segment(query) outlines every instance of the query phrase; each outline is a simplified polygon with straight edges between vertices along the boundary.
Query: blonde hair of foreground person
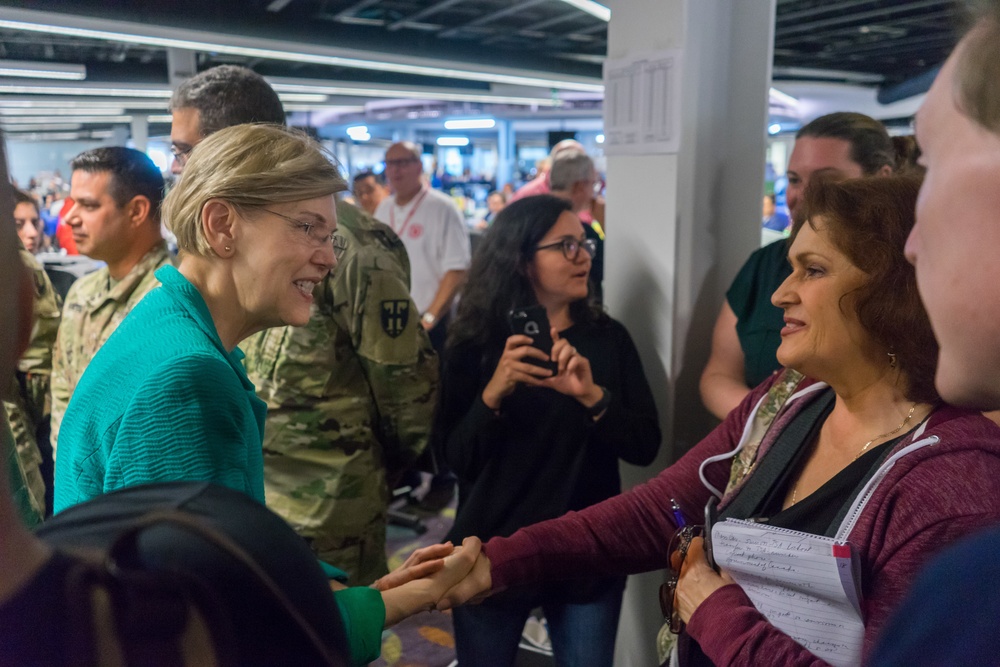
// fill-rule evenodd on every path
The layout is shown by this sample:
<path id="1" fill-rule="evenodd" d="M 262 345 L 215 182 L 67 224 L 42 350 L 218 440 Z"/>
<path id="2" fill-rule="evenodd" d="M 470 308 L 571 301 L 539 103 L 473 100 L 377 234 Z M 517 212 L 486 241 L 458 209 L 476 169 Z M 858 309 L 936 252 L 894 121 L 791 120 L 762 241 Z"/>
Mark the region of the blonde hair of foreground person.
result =
<path id="1" fill-rule="evenodd" d="M 347 187 L 332 157 L 315 141 L 300 131 L 269 124 L 247 124 L 226 128 L 211 135 L 197 145 L 186 165 L 183 175 L 165 199 L 163 206 L 163 221 L 176 238 L 179 251 L 209 257 L 215 256 L 205 236 L 201 221 L 201 212 L 205 203 L 212 199 L 222 199 L 242 213 L 277 203 L 304 201 L 344 191 Z"/>

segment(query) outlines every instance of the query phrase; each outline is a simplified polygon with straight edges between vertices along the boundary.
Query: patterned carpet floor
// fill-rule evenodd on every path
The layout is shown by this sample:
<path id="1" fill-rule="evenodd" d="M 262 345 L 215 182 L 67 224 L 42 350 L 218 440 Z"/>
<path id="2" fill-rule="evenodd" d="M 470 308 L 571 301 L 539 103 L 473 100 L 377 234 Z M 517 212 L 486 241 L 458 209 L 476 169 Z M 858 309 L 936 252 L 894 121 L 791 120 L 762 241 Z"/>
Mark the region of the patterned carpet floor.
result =
<path id="1" fill-rule="evenodd" d="M 371 664 L 375 667 L 457 667 L 451 612 L 427 612 L 416 615 L 383 632 L 382 654 L 379 660 Z M 456 503 L 456 498 L 452 497 L 439 511 L 430 511 L 408 505 L 403 510 L 420 518 L 427 531 L 418 535 L 413 529 L 390 525 L 387 534 L 387 544 L 389 567 L 394 568 L 400 565 L 416 548 L 442 542 L 454 522 Z M 555 667 L 552 657 L 522 648 L 518 653 L 514 667 Z"/>

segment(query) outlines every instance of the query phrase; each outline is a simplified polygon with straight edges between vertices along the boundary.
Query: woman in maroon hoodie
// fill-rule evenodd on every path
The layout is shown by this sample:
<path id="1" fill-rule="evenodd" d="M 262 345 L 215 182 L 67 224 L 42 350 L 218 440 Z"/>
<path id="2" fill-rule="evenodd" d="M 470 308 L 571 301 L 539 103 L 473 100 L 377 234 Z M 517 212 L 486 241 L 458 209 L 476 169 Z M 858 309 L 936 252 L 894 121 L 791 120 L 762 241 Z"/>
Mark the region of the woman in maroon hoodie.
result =
<path id="1" fill-rule="evenodd" d="M 774 526 L 847 541 L 859 558 L 863 656 L 868 654 L 881 627 L 921 565 L 944 545 L 1000 518 L 1000 428 L 977 413 L 943 405 L 933 386 L 938 349 L 917 292 L 913 268 L 903 257 L 903 245 L 912 225 L 919 179 L 892 177 L 817 184 L 807 194 L 805 223 L 795 226 L 788 256 L 794 271 L 771 298 L 786 314 L 778 358 L 786 368 L 755 389 L 715 431 L 650 483 L 582 511 L 525 528 L 508 537 L 490 539 L 470 576 L 447 597 L 442 607 L 530 582 L 642 572 L 668 567 L 668 547 L 681 515 L 692 523 L 712 496 L 719 496 L 719 519 L 752 519 Z M 680 665 L 816 665 L 825 663 L 760 613 L 744 590 L 724 571 L 717 573 L 707 562 L 699 537 L 691 542 L 679 574 L 671 616 L 685 624 L 678 644 Z"/>

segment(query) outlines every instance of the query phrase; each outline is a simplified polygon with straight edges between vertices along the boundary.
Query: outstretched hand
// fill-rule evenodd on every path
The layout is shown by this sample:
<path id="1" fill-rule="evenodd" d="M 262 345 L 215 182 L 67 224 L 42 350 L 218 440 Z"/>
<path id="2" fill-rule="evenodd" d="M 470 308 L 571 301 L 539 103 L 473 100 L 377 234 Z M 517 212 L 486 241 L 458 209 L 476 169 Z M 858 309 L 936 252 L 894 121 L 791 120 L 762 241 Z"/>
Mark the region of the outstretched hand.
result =
<path id="1" fill-rule="evenodd" d="M 460 548 L 452 548 L 450 544 L 438 545 L 419 550 L 422 554 L 415 559 L 416 552 L 406 561 L 418 560 L 432 554 L 439 554 L 435 547 L 451 549 L 451 553 L 439 561 L 440 565 L 433 574 L 406 582 L 393 588 L 382 590 L 382 595 L 386 610 L 385 627 L 388 627 L 418 612 L 435 609 L 442 598 L 448 591 L 463 581 L 476 564 L 482 545 L 477 537 L 467 537 Z M 409 569 L 420 567 L 426 563 L 418 563 Z"/>
<path id="2" fill-rule="evenodd" d="M 492 584 L 489 559 L 484 553 L 480 552 L 472 568 L 464 578 L 445 593 L 436 606 L 440 612 L 469 602 L 474 603 L 480 602 L 492 593 Z"/>
<path id="3" fill-rule="evenodd" d="M 451 542 L 436 544 L 416 550 L 396 569 L 374 582 L 371 587 L 381 591 L 385 591 L 402 585 L 414 580 L 429 576 L 441 570 L 444 566 L 444 558 L 448 556 L 453 552 L 454 548 Z"/>

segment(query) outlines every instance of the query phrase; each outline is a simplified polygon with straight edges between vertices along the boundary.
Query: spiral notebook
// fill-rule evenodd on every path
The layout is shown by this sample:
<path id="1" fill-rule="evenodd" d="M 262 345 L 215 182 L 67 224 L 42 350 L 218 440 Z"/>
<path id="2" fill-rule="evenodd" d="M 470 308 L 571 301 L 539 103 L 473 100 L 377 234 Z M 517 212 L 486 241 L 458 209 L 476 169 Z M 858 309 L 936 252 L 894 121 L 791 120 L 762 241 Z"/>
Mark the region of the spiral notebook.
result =
<path id="1" fill-rule="evenodd" d="M 838 667 L 860 664 L 864 630 L 860 601 L 860 563 L 850 544 L 829 538 L 742 520 L 729 519 L 712 527 L 712 546 L 716 563 L 730 574 L 743 589 L 759 611 L 776 627 L 790 636 L 816 656 Z"/>

